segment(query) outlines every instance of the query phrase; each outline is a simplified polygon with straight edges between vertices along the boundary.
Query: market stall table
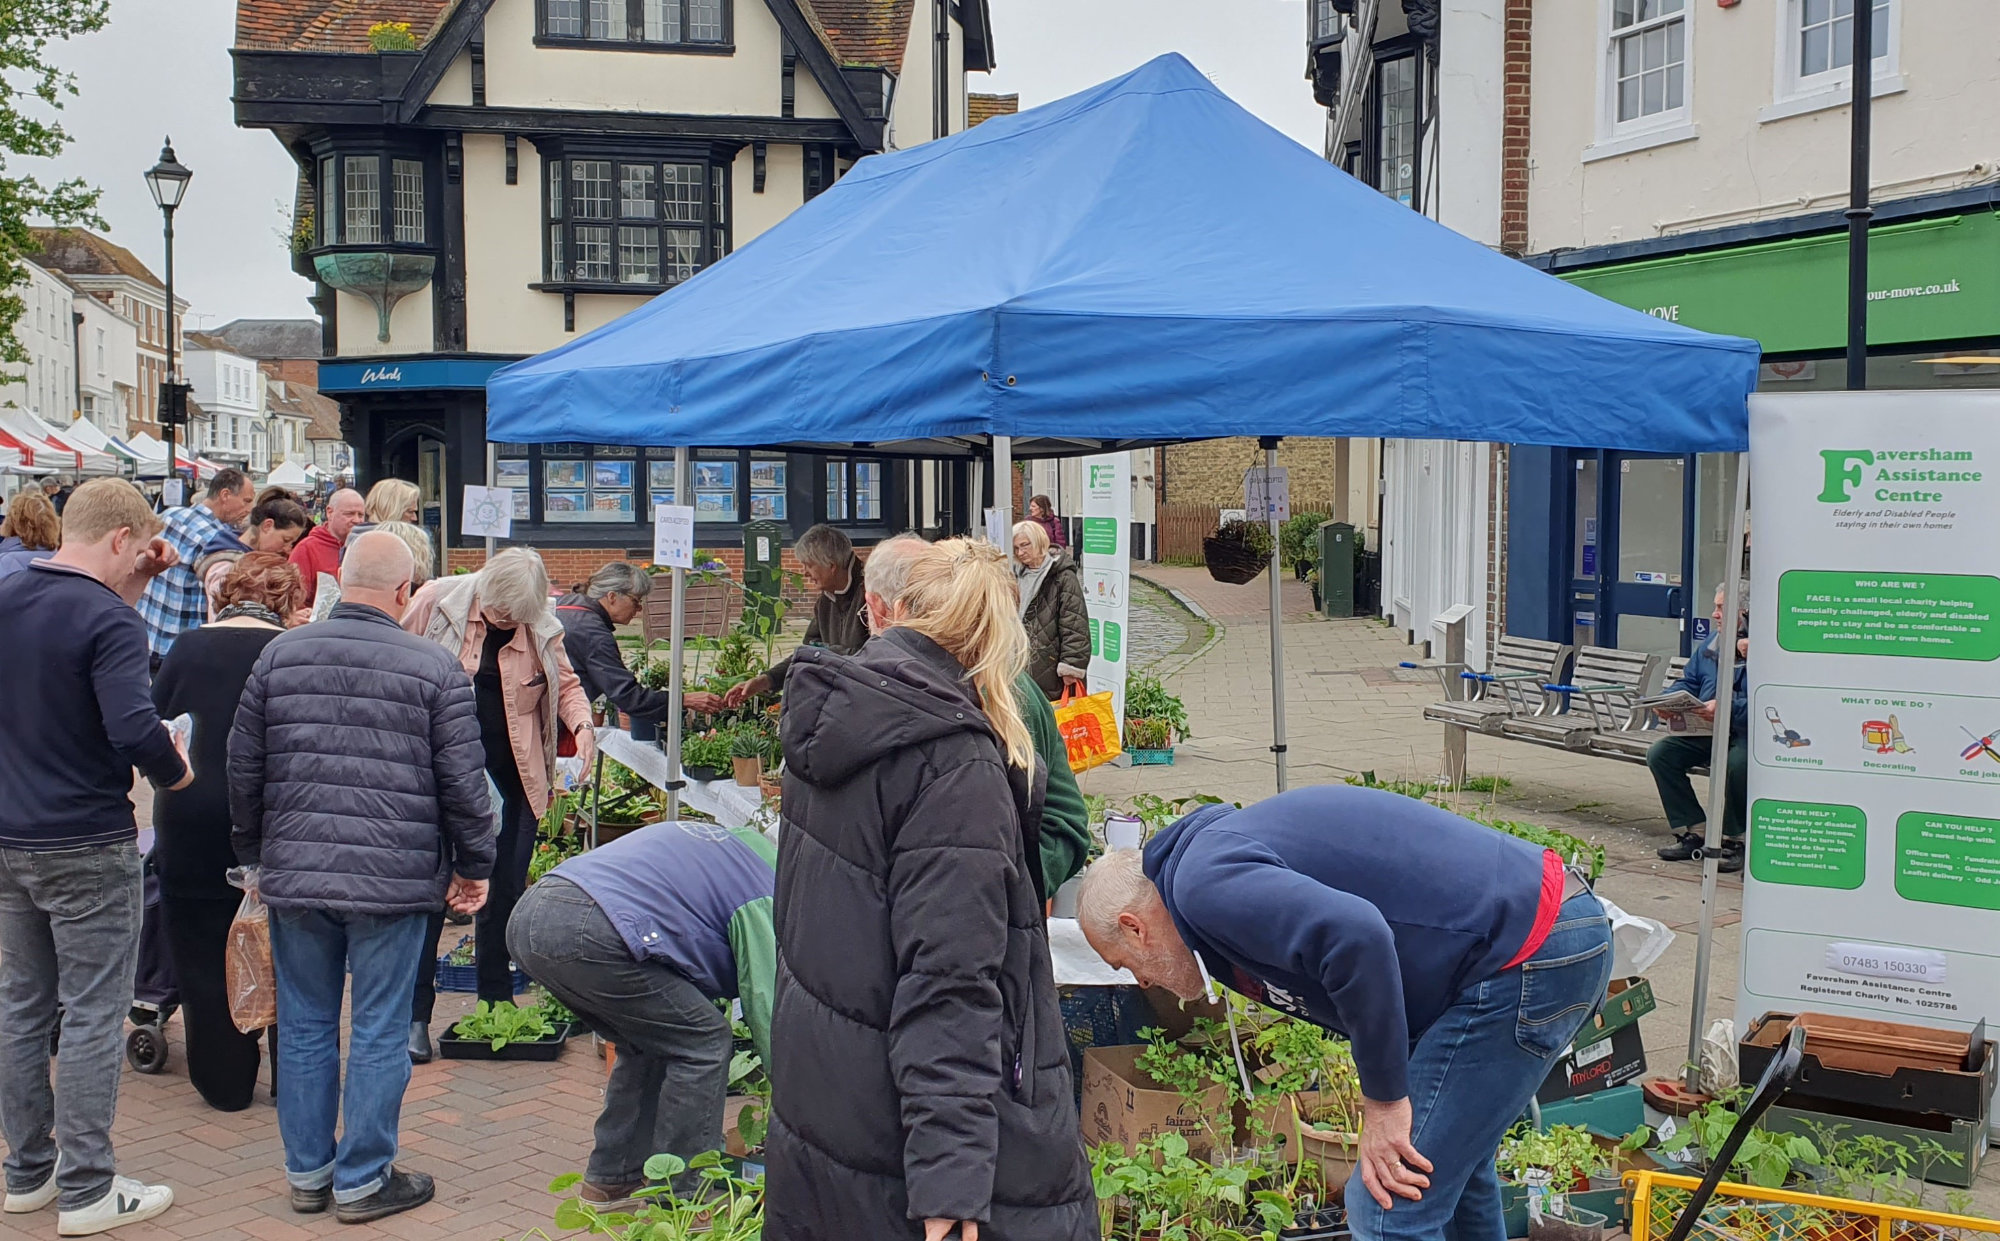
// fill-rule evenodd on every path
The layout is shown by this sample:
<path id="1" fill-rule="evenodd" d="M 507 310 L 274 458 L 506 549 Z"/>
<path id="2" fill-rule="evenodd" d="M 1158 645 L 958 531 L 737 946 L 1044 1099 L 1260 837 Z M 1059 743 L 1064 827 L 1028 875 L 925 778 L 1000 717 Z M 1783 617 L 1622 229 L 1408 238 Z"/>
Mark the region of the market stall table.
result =
<path id="1" fill-rule="evenodd" d="M 709 815 L 727 828 L 752 826 L 767 835 L 775 836 L 777 817 L 764 803 L 759 789 L 739 785 L 732 781 L 700 781 L 688 779 L 681 791 L 683 800 L 691 808 Z M 628 731 L 606 727 L 596 729 L 597 748 L 606 756 L 624 765 L 658 788 L 666 790 L 674 777 L 667 756 L 657 745 L 635 743 Z"/>

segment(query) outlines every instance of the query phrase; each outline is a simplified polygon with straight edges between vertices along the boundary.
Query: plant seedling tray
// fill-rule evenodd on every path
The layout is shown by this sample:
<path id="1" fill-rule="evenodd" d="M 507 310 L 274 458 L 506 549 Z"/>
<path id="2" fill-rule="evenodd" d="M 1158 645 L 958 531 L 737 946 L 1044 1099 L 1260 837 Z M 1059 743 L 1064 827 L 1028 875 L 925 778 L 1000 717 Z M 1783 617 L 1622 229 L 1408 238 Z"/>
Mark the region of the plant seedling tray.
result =
<path id="1" fill-rule="evenodd" d="M 733 770 L 724 771 L 725 769 L 700 765 L 685 765 L 682 773 L 687 779 L 708 782 L 727 780 L 733 782 L 734 778 Z"/>
<path id="2" fill-rule="evenodd" d="M 1543 1127 L 1564 1124 L 1580 1126 L 1601 1137 L 1617 1142 L 1645 1123 L 1643 1094 L 1640 1084 L 1632 1083 L 1567 1099 L 1539 1104 Z"/>
<path id="3" fill-rule="evenodd" d="M 438 1049 L 443 1058 L 454 1059 L 496 1061 L 534 1061 L 549 1062 L 558 1059 L 568 1036 L 566 1028 L 549 1038 L 525 1042 L 510 1042 L 495 1052 L 489 1039 L 467 1039 L 448 1034 L 438 1039 Z"/>
<path id="4" fill-rule="evenodd" d="M 1844 1139 L 1865 1136 L 1880 1137 L 1907 1147 L 1913 1158 L 1911 1174 L 1921 1169 L 1928 1182 L 1959 1188 L 1971 1188 L 1987 1149 L 1985 1119 L 1973 1121 L 1944 1117 L 1938 1114 L 1908 1115 L 1892 1120 L 1872 1109 L 1815 1103 L 1812 1110 L 1786 1105 L 1771 1107 L 1764 1124 L 1773 1132 L 1813 1135 L 1814 1127 L 1842 1126 Z M 1917 1160 L 1917 1143 L 1931 1139 L 1962 1159 L 1958 1166 L 1942 1160 L 1925 1167 Z"/>
<path id="5" fill-rule="evenodd" d="M 1125 751 L 1132 765 L 1174 765 L 1174 749 L 1153 750 L 1129 749 Z"/>
<path id="6" fill-rule="evenodd" d="M 1571 1206 L 1602 1215 L 1613 1221 L 1623 1221 L 1627 1218 L 1629 1194 L 1621 1185 L 1610 1189 L 1568 1193 L 1567 1200 Z M 1527 1238 L 1530 1219 L 1527 1202 L 1529 1190 L 1526 1186 L 1502 1183 L 1501 1196 L 1506 1233 L 1509 1238 Z"/>
<path id="7" fill-rule="evenodd" d="M 437 957 L 434 984 L 436 990 L 461 993 L 472 993 L 478 991 L 477 964 L 454 964 L 449 961 L 450 952 Z M 530 980 L 510 961 L 509 975 L 512 994 L 519 995 L 527 989 Z M 470 935 L 461 938 L 453 950 L 455 952 L 473 941 Z"/>

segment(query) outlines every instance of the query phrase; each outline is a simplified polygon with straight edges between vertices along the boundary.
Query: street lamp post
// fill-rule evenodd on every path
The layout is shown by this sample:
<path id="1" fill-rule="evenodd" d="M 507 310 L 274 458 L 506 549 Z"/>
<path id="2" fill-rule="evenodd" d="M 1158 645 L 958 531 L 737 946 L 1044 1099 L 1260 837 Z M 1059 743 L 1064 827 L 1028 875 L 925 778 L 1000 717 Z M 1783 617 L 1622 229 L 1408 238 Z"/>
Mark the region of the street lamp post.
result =
<path id="1" fill-rule="evenodd" d="M 163 213 L 165 246 L 165 276 L 166 368 L 160 391 L 159 417 L 165 437 L 167 478 L 171 481 L 178 479 L 174 427 L 185 417 L 186 405 L 181 385 L 176 380 L 175 357 L 176 347 L 174 284 L 174 214 L 181 202 L 192 175 L 191 170 L 177 162 L 169 136 L 164 142 L 159 162 L 144 175 L 152 196 Z"/>

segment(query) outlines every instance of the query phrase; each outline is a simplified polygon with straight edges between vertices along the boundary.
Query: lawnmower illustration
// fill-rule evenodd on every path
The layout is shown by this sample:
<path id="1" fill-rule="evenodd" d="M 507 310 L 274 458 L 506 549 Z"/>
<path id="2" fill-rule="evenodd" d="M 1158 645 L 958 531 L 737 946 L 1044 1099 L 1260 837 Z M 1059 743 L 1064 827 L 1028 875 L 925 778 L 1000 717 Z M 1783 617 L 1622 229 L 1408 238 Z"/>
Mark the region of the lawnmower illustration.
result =
<path id="1" fill-rule="evenodd" d="M 1767 705 L 1764 713 L 1772 731 L 1773 744 L 1787 748 L 1803 748 L 1811 745 L 1811 740 L 1805 737 L 1795 730 L 1788 729 L 1784 724 L 1776 707 Z"/>

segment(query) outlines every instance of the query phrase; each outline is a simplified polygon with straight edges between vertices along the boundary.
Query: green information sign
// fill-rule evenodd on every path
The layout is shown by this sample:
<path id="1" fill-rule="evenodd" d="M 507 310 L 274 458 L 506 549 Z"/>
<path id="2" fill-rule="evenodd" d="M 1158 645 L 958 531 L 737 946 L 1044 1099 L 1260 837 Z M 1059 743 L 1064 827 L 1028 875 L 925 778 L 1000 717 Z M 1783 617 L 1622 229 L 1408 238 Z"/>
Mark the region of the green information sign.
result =
<path id="1" fill-rule="evenodd" d="M 1086 517 L 1083 521 L 1082 551 L 1087 554 L 1113 556 L 1117 554 L 1117 522 L 1115 518 Z"/>
<path id="2" fill-rule="evenodd" d="M 2000 820 L 1948 813 L 1912 811 L 1898 817 L 1896 835 L 1896 890 L 1907 900 L 2000 911 Z"/>
<path id="3" fill-rule="evenodd" d="M 1101 631 L 1100 620 L 1095 617 L 1089 617 L 1087 622 L 1090 639 L 1090 647 L 1093 658 L 1098 658 L 1102 656 L 1101 643 Z"/>
<path id="4" fill-rule="evenodd" d="M 2000 578 L 1971 575 L 1839 572 L 1798 570 L 1783 572 L 1779 582 L 1777 633 L 1780 646 L 1786 651 L 1986 661 L 2000 658 Z"/>
<path id="5" fill-rule="evenodd" d="M 1761 882 L 1851 890 L 1861 886 L 1865 877 L 1866 815 L 1860 808 L 1849 805 L 1759 799 L 1752 804 L 1750 864 L 1753 877 Z"/>
<path id="6" fill-rule="evenodd" d="M 1122 660 L 1122 626 L 1115 621 L 1105 621 L 1102 626 L 1101 651 L 1095 651 L 1105 659 L 1114 662 Z"/>

